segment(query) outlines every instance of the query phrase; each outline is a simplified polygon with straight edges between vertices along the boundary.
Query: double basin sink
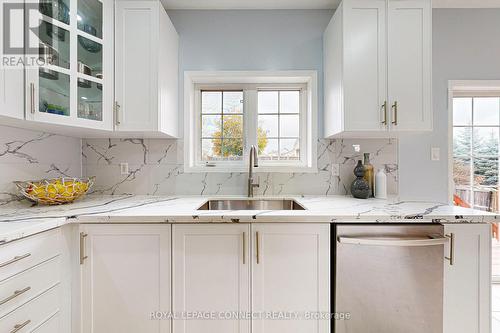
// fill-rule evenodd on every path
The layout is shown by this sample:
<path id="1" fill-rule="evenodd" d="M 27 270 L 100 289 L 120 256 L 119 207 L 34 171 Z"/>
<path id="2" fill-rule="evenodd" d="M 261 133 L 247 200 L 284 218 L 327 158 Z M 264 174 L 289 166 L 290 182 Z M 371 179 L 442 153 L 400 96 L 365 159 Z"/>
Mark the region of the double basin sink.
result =
<path id="1" fill-rule="evenodd" d="M 286 199 L 230 199 L 228 200 L 209 200 L 202 205 L 198 210 L 270 210 L 284 210 L 288 211 L 293 210 L 304 210 L 306 209 L 294 200 Z"/>

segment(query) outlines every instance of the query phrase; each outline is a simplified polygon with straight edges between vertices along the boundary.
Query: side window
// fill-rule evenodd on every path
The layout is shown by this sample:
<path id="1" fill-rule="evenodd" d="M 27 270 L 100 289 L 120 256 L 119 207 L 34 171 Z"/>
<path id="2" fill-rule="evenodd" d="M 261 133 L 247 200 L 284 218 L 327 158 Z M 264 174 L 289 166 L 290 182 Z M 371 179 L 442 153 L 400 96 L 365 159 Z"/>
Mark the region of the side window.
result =
<path id="1" fill-rule="evenodd" d="M 477 209 L 489 211 L 498 211 L 499 166 L 498 162 L 499 156 L 500 104 L 500 97 L 453 97 L 453 179 L 455 187 L 455 200 L 460 200 L 464 204 Z"/>

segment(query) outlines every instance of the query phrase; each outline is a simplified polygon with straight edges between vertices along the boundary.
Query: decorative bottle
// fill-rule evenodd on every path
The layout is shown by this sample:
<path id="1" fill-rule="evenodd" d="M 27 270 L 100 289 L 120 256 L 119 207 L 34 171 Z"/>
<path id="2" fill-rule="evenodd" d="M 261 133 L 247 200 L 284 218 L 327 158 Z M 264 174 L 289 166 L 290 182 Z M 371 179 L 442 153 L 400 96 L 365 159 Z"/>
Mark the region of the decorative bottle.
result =
<path id="1" fill-rule="evenodd" d="M 375 198 L 382 199 L 386 199 L 387 197 L 387 177 L 385 173 L 383 168 L 380 168 L 375 177 Z"/>
<path id="2" fill-rule="evenodd" d="M 365 173 L 364 178 L 367 182 L 370 188 L 370 197 L 374 197 L 375 196 L 374 183 L 374 169 L 373 165 L 370 164 L 370 154 L 368 153 L 364 153 L 364 163 Z"/>
<path id="3" fill-rule="evenodd" d="M 356 178 L 351 185 L 351 194 L 356 198 L 363 199 L 367 199 L 370 194 L 370 188 L 368 182 L 364 178 L 365 172 L 365 168 L 360 159 L 354 169 L 354 173 Z"/>

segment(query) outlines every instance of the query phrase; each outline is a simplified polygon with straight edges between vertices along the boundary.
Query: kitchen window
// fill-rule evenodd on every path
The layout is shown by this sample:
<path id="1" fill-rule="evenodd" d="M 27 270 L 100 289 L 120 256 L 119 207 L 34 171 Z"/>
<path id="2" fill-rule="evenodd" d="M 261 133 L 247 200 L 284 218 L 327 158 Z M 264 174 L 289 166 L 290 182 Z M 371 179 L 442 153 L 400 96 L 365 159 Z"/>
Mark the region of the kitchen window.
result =
<path id="1" fill-rule="evenodd" d="M 259 162 L 258 172 L 316 172 L 316 106 L 315 75 L 308 71 L 308 75 L 290 77 L 286 75 L 273 77 L 248 74 L 235 77 L 224 72 L 214 78 L 210 74 L 207 78 L 203 72 L 196 72 L 192 78 L 187 74 L 186 94 L 186 126 L 187 138 L 185 156 L 185 169 L 189 172 L 245 172 L 248 168 L 248 151 L 252 145 L 257 147 Z"/>
<path id="2" fill-rule="evenodd" d="M 455 205 L 493 212 L 499 212 L 499 192 L 500 122 L 500 81 L 451 81 L 449 89 L 450 121 L 450 192 Z M 492 242 L 492 280 L 495 284 L 493 290 L 500 290 L 500 247 L 499 224 L 492 224 L 494 238 Z"/>

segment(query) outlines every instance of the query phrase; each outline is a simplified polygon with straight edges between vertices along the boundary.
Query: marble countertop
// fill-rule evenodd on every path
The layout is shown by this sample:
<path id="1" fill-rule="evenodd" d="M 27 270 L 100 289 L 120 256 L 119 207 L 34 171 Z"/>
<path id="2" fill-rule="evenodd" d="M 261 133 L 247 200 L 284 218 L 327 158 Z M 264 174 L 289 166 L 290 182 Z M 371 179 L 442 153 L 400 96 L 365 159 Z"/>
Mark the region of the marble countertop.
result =
<path id="1" fill-rule="evenodd" d="M 0 206 L 0 243 L 23 237 L 68 223 L 221 223 L 298 222 L 321 223 L 479 223 L 496 222 L 500 216 L 490 213 L 432 202 L 425 202 L 370 199 L 362 200 L 344 196 L 312 197 L 287 197 L 287 199 L 294 199 L 307 210 L 281 211 L 240 210 L 236 211 L 207 211 L 197 210 L 209 197 L 121 196 L 97 196 L 91 195 L 70 205 L 52 206 L 34 206 L 24 201 L 18 201 Z M 216 197 L 226 199 L 243 197 Z"/>

